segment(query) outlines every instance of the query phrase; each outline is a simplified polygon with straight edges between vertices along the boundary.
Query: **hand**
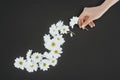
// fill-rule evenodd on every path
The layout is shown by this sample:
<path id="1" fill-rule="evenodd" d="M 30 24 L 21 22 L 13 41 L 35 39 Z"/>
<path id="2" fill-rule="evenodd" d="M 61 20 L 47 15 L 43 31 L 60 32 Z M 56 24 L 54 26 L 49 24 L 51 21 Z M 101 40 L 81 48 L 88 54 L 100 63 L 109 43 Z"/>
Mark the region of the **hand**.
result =
<path id="1" fill-rule="evenodd" d="M 78 22 L 79 27 L 83 29 L 85 29 L 85 28 L 88 24 L 92 29 L 95 25 L 95 23 L 93 21 L 99 18 L 112 6 L 120 0 L 105 0 L 104 3 L 99 6 L 95 7 L 88 7 L 84 8 L 83 12 L 82 13 L 79 17 Z"/>
<path id="2" fill-rule="evenodd" d="M 83 12 L 82 13 L 79 17 L 78 22 L 79 27 L 83 29 L 85 29 L 85 28 L 88 24 L 92 29 L 95 25 L 95 23 L 93 21 L 101 17 L 105 11 L 101 9 L 103 8 L 100 6 L 96 6 L 98 7 L 88 7 L 84 8 Z"/>

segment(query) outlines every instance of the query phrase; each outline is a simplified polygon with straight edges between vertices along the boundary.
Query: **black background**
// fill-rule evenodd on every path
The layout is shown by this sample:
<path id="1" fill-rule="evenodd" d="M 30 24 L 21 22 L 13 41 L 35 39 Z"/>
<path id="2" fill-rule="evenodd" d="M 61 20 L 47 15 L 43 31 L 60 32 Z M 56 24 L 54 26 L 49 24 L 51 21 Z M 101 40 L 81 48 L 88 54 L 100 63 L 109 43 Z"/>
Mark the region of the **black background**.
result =
<path id="1" fill-rule="evenodd" d="M 59 58 L 58 63 L 55 67 L 51 67 L 47 72 L 45 72 L 38 70 L 39 71 L 33 73 L 29 73 L 25 70 L 20 70 L 15 68 L 13 64 L 15 58 L 21 56 L 25 57 L 28 49 L 32 49 L 35 53 L 36 51 L 40 52 L 44 52 L 45 50 L 43 44 L 44 44 L 43 39 L 43 35 L 47 33 L 51 24 L 55 23 L 59 20 L 63 20 L 67 25 L 69 21 L 69 19 L 73 16 L 79 16 L 85 6 L 96 6 L 101 4 L 104 0 L 58 0 L 31 0 L 25 1 L 27 0 L 21 1 L 22 0 L 17 1 L 5 1 L 0 3 L 1 11 L 1 18 L 2 20 L 0 28 L 1 36 L 0 43 L 1 41 L 1 56 L 0 61 L 1 71 L 0 79 L 3 80 L 120 80 L 120 8 L 119 3 L 118 3 L 109 9 L 100 19 L 95 21 L 96 25 L 96 27 L 92 29 L 89 28 L 89 31 L 84 31 L 78 28 L 78 26 L 73 29 L 73 30 L 76 34 L 77 35 L 70 39 L 69 34 L 65 36 L 66 43 L 63 45 L 63 49 L 64 53 L 63 53 L 61 58 Z"/>

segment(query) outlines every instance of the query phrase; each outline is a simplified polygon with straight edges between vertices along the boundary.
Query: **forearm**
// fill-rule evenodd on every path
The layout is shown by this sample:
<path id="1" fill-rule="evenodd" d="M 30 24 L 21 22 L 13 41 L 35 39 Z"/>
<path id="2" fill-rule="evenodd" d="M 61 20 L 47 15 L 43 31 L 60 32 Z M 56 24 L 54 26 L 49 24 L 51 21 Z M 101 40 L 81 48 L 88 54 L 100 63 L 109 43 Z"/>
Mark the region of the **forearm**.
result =
<path id="1" fill-rule="evenodd" d="M 109 9 L 111 7 L 120 0 L 106 0 L 102 3 L 104 4 L 101 4 L 101 6 L 105 11 Z"/>

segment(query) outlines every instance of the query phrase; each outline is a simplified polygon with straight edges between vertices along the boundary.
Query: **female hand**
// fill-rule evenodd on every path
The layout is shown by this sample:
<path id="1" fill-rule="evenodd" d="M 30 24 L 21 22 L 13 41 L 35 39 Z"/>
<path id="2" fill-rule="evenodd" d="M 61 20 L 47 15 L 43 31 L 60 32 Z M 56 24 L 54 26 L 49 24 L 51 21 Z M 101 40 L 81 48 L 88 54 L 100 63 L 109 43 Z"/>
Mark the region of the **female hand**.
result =
<path id="1" fill-rule="evenodd" d="M 110 7 L 119 1 L 120 0 L 105 0 L 104 3 L 99 6 L 95 7 L 88 7 L 84 8 L 84 9 L 80 16 L 79 15 L 78 24 L 80 28 L 85 29 L 85 28 L 88 24 L 92 29 L 95 25 L 95 23 L 93 21 L 100 18 Z"/>
<path id="2" fill-rule="evenodd" d="M 96 7 L 88 7 L 84 8 L 84 9 L 82 13 L 79 17 L 78 22 L 80 28 L 85 29 L 85 28 L 88 24 L 92 29 L 95 25 L 95 23 L 93 21 L 101 17 L 105 11 L 102 10 L 102 7 L 98 6 Z"/>

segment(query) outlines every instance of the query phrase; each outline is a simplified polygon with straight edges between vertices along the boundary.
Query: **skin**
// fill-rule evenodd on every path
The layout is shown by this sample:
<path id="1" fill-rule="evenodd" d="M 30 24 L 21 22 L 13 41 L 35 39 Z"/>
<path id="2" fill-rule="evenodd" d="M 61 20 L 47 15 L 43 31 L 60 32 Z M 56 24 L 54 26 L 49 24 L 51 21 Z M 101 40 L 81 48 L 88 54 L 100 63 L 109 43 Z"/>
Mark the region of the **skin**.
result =
<path id="1" fill-rule="evenodd" d="M 95 23 L 92 21 L 99 19 L 109 8 L 119 1 L 120 0 L 105 0 L 100 6 L 92 7 L 85 7 L 83 11 L 80 15 L 78 20 L 78 24 L 80 28 L 85 29 L 85 28 L 88 24 L 91 28 L 95 27 Z"/>

